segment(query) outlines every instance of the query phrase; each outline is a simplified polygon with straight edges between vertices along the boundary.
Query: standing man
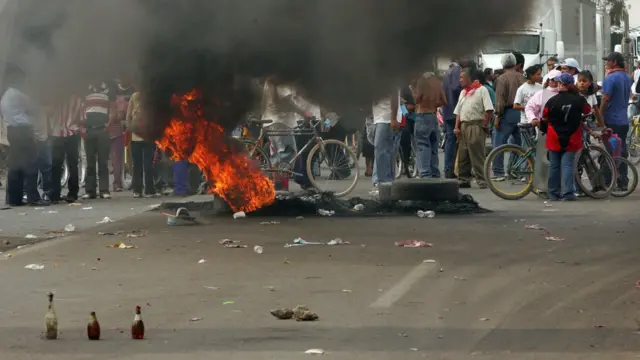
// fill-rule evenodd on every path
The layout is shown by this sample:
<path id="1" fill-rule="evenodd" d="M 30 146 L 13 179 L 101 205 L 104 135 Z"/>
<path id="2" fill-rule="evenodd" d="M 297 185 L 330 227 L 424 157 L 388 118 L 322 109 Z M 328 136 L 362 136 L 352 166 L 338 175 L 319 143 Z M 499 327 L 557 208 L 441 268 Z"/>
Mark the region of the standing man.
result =
<path id="1" fill-rule="evenodd" d="M 554 70 L 557 66 L 558 62 L 558 58 L 551 56 L 546 62 L 546 73 L 543 78 L 542 85 L 546 86 L 548 78 L 549 78 L 549 73 Z"/>
<path id="2" fill-rule="evenodd" d="M 38 112 L 36 124 L 34 129 L 37 142 L 36 148 L 38 153 L 37 160 L 37 165 L 38 171 L 41 177 L 43 194 L 41 199 L 46 202 L 50 202 L 52 186 L 52 161 L 51 142 L 49 141 L 50 127 L 48 112 L 42 107 Z M 37 172 L 32 179 L 28 179 L 26 183 L 33 182 L 37 189 L 38 179 L 38 175 Z"/>
<path id="3" fill-rule="evenodd" d="M 606 61 L 606 66 L 608 73 L 603 82 L 603 96 L 600 108 L 606 127 L 611 128 L 615 134 L 619 136 L 622 141 L 622 157 L 628 158 L 628 150 L 627 137 L 630 126 L 629 118 L 627 116 L 627 105 L 631 95 L 631 90 L 632 80 L 625 70 L 625 62 L 622 53 L 613 52 L 602 59 Z M 621 164 L 619 169 L 618 186 L 625 191 L 628 185 L 627 168 L 625 164 Z"/>
<path id="4" fill-rule="evenodd" d="M 459 184 L 460 188 L 470 188 L 472 173 L 476 178 L 476 184 L 483 189 L 488 187 L 484 178 L 485 148 L 485 143 L 488 132 L 488 127 L 494 111 L 489 92 L 486 87 L 482 85 L 484 81 L 484 73 L 479 70 L 466 70 L 461 73 L 460 82 L 463 88 L 454 112 L 456 116 L 455 133 L 459 141 L 458 166 Z"/>
<path id="5" fill-rule="evenodd" d="M 125 144 L 124 139 L 124 125 L 129 102 L 135 90 L 128 82 L 126 78 L 116 80 L 115 93 L 115 116 L 109 127 L 110 149 L 110 157 L 113 170 L 113 191 L 120 192 L 124 189 L 122 183 L 123 175 L 124 153 Z"/>
<path id="6" fill-rule="evenodd" d="M 443 88 L 438 78 L 432 73 L 424 73 L 418 81 L 415 98 L 416 104 L 415 126 L 414 135 L 416 142 L 416 166 L 418 167 L 419 177 L 424 178 L 440 178 L 438 151 L 439 150 L 437 108 L 447 104 Z"/>
<path id="7" fill-rule="evenodd" d="M 563 73 L 567 73 L 571 74 L 574 78 L 574 83 L 577 83 L 578 79 L 578 73 L 581 71 L 579 63 L 576 59 L 572 58 L 569 58 L 559 65 L 560 69 Z"/>
<path id="8" fill-rule="evenodd" d="M 514 107 L 517 90 L 525 81 L 522 71 L 518 71 L 519 65 L 514 54 L 505 54 L 501 60 L 504 70 L 504 74 L 497 79 L 496 86 L 496 117 L 494 124 L 496 132 L 494 146 L 497 147 L 506 144 L 512 135 L 514 144 L 520 145 L 521 139 L 518 124 L 521 119 L 521 112 Z M 504 181 L 504 171 L 503 156 L 499 155 L 495 160 L 493 170 L 494 176 L 493 181 Z"/>
<path id="9" fill-rule="evenodd" d="M 89 94 L 85 97 L 84 104 L 84 125 L 86 129 L 86 137 L 84 141 L 84 146 L 87 162 L 85 192 L 82 199 L 94 199 L 99 196 L 105 199 L 110 199 L 108 161 L 110 146 L 110 139 L 109 130 L 115 114 L 111 110 L 113 97 L 109 88 L 104 81 L 100 86 L 89 86 Z"/>
<path id="10" fill-rule="evenodd" d="M 79 126 L 82 120 L 83 101 L 78 95 L 73 95 L 53 109 L 51 121 L 53 126 L 52 135 L 52 182 L 51 201 L 56 203 L 62 200 L 72 203 L 77 201 L 79 192 L 79 157 L 80 141 Z M 65 160 L 69 171 L 68 192 L 65 198 L 61 197 L 61 179 L 63 167 Z"/>
<path id="11" fill-rule="evenodd" d="M 394 171 L 394 155 L 400 128 L 400 124 L 397 119 L 399 104 L 399 91 L 395 90 L 389 96 L 374 103 L 372 108 L 373 122 L 375 128 L 374 141 L 374 164 L 373 183 L 375 188 L 380 183 L 392 182 L 395 178 Z M 376 189 L 371 193 L 376 194 Z"/>
<path id="12" fill-rule="evenodd" d="M 37 156 L 36 141 L 34 133 L 34 125 L 37 109 L 29 97 L 18 89 L 23 85 L 25 76 L 24 71 L 11 63 L 5 71 L 4 78 L 5 87 L 0 102 L 0 111 L 7 126 L 7 136 L 9 144 L 7 185 L 6 194 L 6 203 L 10 206 L 23 206 L 23 192 L 25 180 L 31 177 L 37 177 Z M 27 203 L 38 206 L 49 205 L 44 200 L 40 199 L 36 186 L 27 187 Z"/>
<path id="13" fill-rule="evenodd" d="M 444 75 L 443 80 L 443 85 L 446 98 L 446 105 L 441 108 L 444 121 L 446 138 L 444 149 L 445 154 L 444 161 L 444 168 L 445 178 L 452 179 L 456 177 L 454 173 L 455 161 L 457 149 L 457 138 L 454 134 L 456 119 L 453 111 L 457 104 L 462 89 L 460 83 L 460 75 L 462 68 L 457 62 L 453 62 Z"/>

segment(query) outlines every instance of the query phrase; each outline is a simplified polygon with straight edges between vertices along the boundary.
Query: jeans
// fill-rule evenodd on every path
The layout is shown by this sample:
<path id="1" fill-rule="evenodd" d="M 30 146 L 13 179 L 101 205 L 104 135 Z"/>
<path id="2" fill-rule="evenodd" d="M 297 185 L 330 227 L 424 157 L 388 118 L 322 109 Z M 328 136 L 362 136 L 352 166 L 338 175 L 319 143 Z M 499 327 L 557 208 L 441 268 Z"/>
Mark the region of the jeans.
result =
<path id="1" fill-rule="evenodd" d="M 84 140 L 84 145 L 87 162 L 86 169 L 86 177 L 85 190 L 88 195 L 97 195 L 97 190 L 102 194 L 109 194 L 109 180 L 108 159 L 110 147 L 109 135 L 104 128 L 93 128 L 87 130 L 87 134 Z"/>
<path id="2" fill-rule="evenodd" d="M 42 185 L 43 195 L 49 198 L 51 197 L 52 187 L 52 160 L 51 141 L 46 140 L 44 141 L 38 141 L 37 144 L 38 157 L 37 158 L 37 164 L 38 170 L 42 179 Z"/>
<path id="3" fill-rule="evenodd" d="M 499 123 L 499 129 L 495 131 L 495 139 L 494 147 L 498 147 L 506 144 L 511 136 L 513 136 L 513 144 L 521 145 L 521 134 L 518 125 L 521 119 L 521 112 L 511 108 L 505 109 L 504 114 Z M 504 176 L 504 162 L 503 155 L 498 155 L 494 161 L 493 172 L 494 176 Z"/>
<path id="4" fill-rule="evenodd" d="M 132 183 L 133 193 L 142 194 L 143 188 L 143 178 L 144 180 L 144 190 L 146 195 L 153 195 L 156 193 L 155 189 L 153 173 L 153 157 L 155 148 L 153 142 L 141 141 L 131 141 L 131 147 L 133 166 Z"/>
<path id="5" fill-rule="evenodd" d="M 572 152 L 562 151 L 558 152 L 554 151 L 549 151 L 549 170 L 548 191 L 549 199 L 551 200 L 570 199 L 575 198 L 575 179 L 573 171 L 574 163 L 576 160 L 576 152 Z"/>
<path id="6" fill-rule="evenodd" d="M 189 192 L 189 162 L 185 160 L 181 160 L 183 161 L 178 161 L 173 164 L 173 172 L 174 192 L 176 195 L 183 196 L 187 196 Z"/>
<path id="7" fill-rule="evenodd" d="M 110 158 L 113 169 L 113 186 L 114 190 L 123 188 L 122 182 L 123 176 L 124 150 L 124 136 L 118 136 L 110 139 Z"/>
<path id="8" fill-rule="evenodd" d="M 52 137 L 52 188 L 50 196 L 52 201 L 57 201 L 61 200 L 61 181 L 63 166 L 66 158 L 67 166 L 69 171 L 68 190 L 67 199 L 72 200 L 77 199 L 79 190 L 79 159 L 80 135 L 77 134 L 65 137 Z"/>
<path id="9" fill-rule="evenodd" d="M 614 134 L 616 134 L 621 140 L 622 146 L 621 153 L 621 157 L 625 158 L 629 157 L 627 138 L 630 128 L 629 124 L 622 125 L 612 124 L 606 124 L 606 127 L 611 128 Z M 623 189 L 627 187 L 629 182 L 627 165 L 623 163 L 620 163 L 618 170 L 617 186 Z"/>
<path id="10" fill-rule="evenodd" d="M 419 177 L 424 178 L 440 178 L 438 151 L 439 144 L 438 137 L 438 123 L 436 113 L 417 113 L 414 128 L 414 135 L 416 142 L 416 166 L 418 167 Z"/>
<path id="11" fill-rule="evenodd" d="M 454 133 L 456 119 L 445 119 L 445 126 L 446 138 L 444 150 L 445 154 L 444 161 L 444 168 L 445 174 L 453 173 L 455 165 L 455 161 L 457 149 L 457 138 Z"/>
<path id="12" fill-rule="evenodd" d="M 40 198 L 37 188 L 37 159 L 36 142 L 33 127 L 29 126 L 7 126 L 7 139 L 9 143 L 8 158 L 8 169 L 6 195 L 6 203 L 14 206 L 22 204 L 23 194 L 23 190 L 27 190 L 27 202 L 37 202 Z M 28 179 L 32 179 L 28 183 L 25 189 L 25 183 Z"/>
<path id="13" fill-rule="evenodd" d="M 374 154 L 374 159 L 373 184 L 376 185 L 380 183 L 391 182 L 395 179 L 395 171 L 394 157 L 400 138 L 399 134 L 391 129 L 390 123 L 379 123 L 375 125 Z"/>

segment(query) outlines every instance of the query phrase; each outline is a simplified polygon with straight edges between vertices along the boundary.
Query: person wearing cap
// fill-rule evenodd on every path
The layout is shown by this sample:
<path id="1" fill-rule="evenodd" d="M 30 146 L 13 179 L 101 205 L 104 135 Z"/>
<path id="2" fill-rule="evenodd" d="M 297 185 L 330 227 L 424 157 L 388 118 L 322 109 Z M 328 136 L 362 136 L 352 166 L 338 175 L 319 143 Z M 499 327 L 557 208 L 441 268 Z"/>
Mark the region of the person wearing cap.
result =
<path id="1" fill-rule="evenodd" d="M 582 124 L 583 114 L 590 113 L 591 109 L 584 97 L 579 94 L 574 84 L 574 77 L 567 72 L 553 78 L 559 83 L 559 93 L 548 100 L 544 108 L 541 129 L 547 131 L 546 145 L 549 155 L 549 168 L 548 191 L 549 199 L 553 201 L 561 200 L 570 201 L 578 200 L 575 194 L 574 165 L 576 154 L 582 147 Z"/>
<path id="2" fill-rule="evenodd" d="M 496 132 L 495 135 L 494 147 L 498 147 L 507 143 L 510 137 L 513 137 L 513 143 L 518 145 L 522 142 L 518 125 L 521 119 L 521 111 L 514 109 L 515 100 L 518 88 L 526 81 L 521 71 L 518 70 L 519 66 L 517 58 L 514 54 L 509 53 L 504 55 L 501 60 L 505 73 L 496 80 L 496 117 L 494 124 Z M 493 172 L 494 176 L 493 181 L 504 181 L 504 171 L 503 156 L 499 154 L 494 162 Z"/>
<path id="3" fill-rule="evenodd" d="M 577 83 L 578 78 L 578 73 L 581 71 L 579 63 L 576 59 L 572 58 L 567 58 L 562 63 L 558 65 L 558 70 L 561 70 L 563 73 L 567 73 L 571 74 L 574 78 L 574 84 Z"/>
<path id="4" fill-rule="evenodd" d="M 605 125 L 613 131 L 622 141 L 622 157 L 628 158 L 627 136 L 629 131 L 630 125 L 629 119 L 627 113 L 628 102 L 631 97 L 631 92 L 632 80 L 625 70 L 625 63 L 623 55 L 617 52 L 613 52 L 602 59 L 606 61 L 606 66 L 608 73 L 603 82 L 603 96 L 600 107 L 601 116 L 603 117 Z M 619 169 L 618 186 L 622 188 L 626 187 L 628 182 L 626 165 L 621 164 Z"/>
<path id="5" fill-rule="evenodd" d="M 560 70 L 552 70 L 547 74 L 548 78 L 544 85 L 544 90 L 537 92 L 527 103 L 525 107 L 525 113 L 527 121 L 538 127 L 543 116 L 543 111 L 548 100 L 557 95 L 559 91 L 558 84 L 554 79 L 562 74 Z M 537 135 L 538 140 L 537 144 L 534 171 L 534 186 L 541 196 L 547 193 L 549 163 L 547 155 L 546 142 L 546 134 L 540 131 Z"/>

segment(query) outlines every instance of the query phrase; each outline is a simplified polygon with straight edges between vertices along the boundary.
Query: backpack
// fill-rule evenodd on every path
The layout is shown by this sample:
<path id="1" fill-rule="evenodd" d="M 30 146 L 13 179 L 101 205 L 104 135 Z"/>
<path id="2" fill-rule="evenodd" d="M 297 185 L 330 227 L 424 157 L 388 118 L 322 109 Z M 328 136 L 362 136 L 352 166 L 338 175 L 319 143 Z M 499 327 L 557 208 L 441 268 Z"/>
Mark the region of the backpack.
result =
<path id="1" fill-rule="evenodd" d="M 605 148 L 609 153 L 612 157 L 620 157 L 622 152 L 622 141 L 620 137 L 616 134 L 613 134 L 605 138 L 602 139 L 605 141 L 603 141 Z"/>

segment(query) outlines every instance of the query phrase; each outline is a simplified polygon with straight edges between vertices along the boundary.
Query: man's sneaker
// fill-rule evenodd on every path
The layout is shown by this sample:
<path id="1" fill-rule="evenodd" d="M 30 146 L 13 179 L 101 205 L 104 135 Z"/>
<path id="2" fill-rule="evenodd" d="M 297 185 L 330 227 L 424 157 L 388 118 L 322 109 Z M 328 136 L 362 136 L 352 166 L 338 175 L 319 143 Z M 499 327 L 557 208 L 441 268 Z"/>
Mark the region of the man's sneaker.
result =
<path id="1" fill-rule="evenodd" d="M 468 182 L 464 181 L 460 181 L 459 184 L 459 188 L 464 189 L 466 189 L 471 188 L 471 184 Z"/>
<path id="2" fill-rule="evenodd" d="M 144 196 L 147 198 L 155 198 L 159 197 L 159 194 L 148 194 Z"/>
<path id="3" fill-rule="evenodd" d="M 141 194 L 139 193 L 134 193 L 133 196 L 135 198 L 141 198 Z"/>
<path id="4" fill-rule="evenodd" d="M 39 199 L 41 200 L 33 201 L 29 202 L 28 205 L 33 206 L 48 206 L 51 204 L 50 201 L 49 201 L 43 199 Z"/>
<path id="5" fill-rule="evenodd" d="M 67 195 L 64 199 L 65 201 L 69 203 L 73 203 L 77 201 L 79 197 L 71 195 Z"/>
<path id="6" fill-rule="evenodd" d="M 83 200 L 94 199 L 98 198 L 97 197 L 95 194 L 91 194 L 87 193 L 88 194 L 84 194 L 82 197 Z"/>
<path id="7" fill-rule="evenodd" d="M 105 199 L 111 199 L 111 197 L 110 193 L 106 192 L 100 194 L 100 198 Z"/>
<path id="8" fill-rule="evenodd" d="M 478 188 L 483 189 L 487 189 L 488 187 L 486 183 L 482 182 L 476 182 L 476 183 L 478 187 Z"/>
<path id="9" fill-rule="evenodd" d="M 173 189 L 166 187 L 168 188 L 163 189 L 162 194 L 166 196 L 168 196 L 172 194 L 173 190 Z"/>
<path id="10" fill-rule="evenodd" d="M 497 182 L 502 182 L 506 180 L 506 177 L 504 176 L 493 176 L 491 179 L 492 181 Z"/>

